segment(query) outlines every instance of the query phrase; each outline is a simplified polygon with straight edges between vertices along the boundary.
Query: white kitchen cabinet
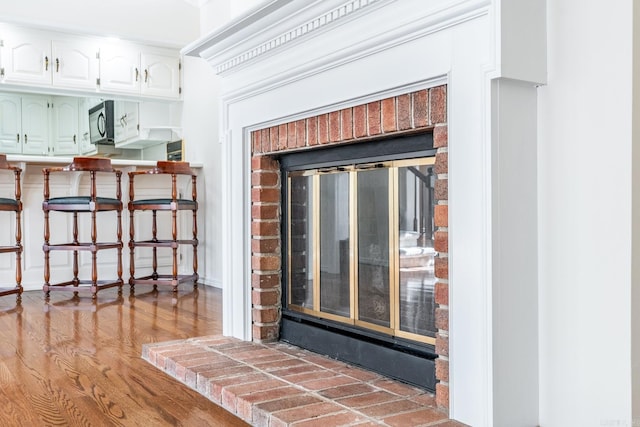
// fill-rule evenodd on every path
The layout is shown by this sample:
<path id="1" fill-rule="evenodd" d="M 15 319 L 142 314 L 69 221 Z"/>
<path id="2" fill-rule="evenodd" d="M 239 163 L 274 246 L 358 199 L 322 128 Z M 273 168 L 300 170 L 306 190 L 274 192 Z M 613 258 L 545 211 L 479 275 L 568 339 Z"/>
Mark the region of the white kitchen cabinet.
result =
<path id="1" fill-rule="evenodd" d="M 98 57 L 99 49 L 98 45 L 95 41 L 81 40 L 70 41 L 66 40 L 53 40 L 51 45 L 52 53 L 52 82 L 54 86 L 61 87 L 87 89 L 96 89 L 99 75 L 99 61 Z"/>
<path id="2" fill-rule="evenodd" d="M 116 144 L 123 141 L 137 137 L 139 130 L 139 117 L 138 104 L 137 102 L 123 101 L 115 101 L 114 106 L 114 139 Z"/>
<path id="3" fill-rule="evenodd" d="M 100 99 L 88 98 L 78 98 L 78 140 L 79 148 L 78 146 L 79 153 L 84 155 L 89 154 L 93 154 L 97 151 L 95 145 L 90 142 L 89 117 L 88 113 L 89 109 L 100 102 Z"/>
<path id="4" fill-rule="evenodd" d="M 102 45 L 100 52 L 100 89 L 107 92 L 122 93 L 139 93 L 140 89 L 140 55 L 139 50 L 128 46 L 116 45 Z"/>
<path id="5" fill-rule="evenodd" d="M 142 52 L 141 55 L 141 66 L 143 73 L 141 88 L 141 94 L 151 96 L 171 98 L 178 98 L 180 95 L 180 62 L 177 56 Z"/>
<path id="6" fill-rule="evenodd" d="M 51 153 L 54 155 L 74 155 L 79 153 L 79 147 L 78 102 L 77 98 L 57 96 L 52 98 L 51 108 L 52 114 L 52 126 Z"/>
<path id="7" fill-rule="evenodd" d="M 83 38 L 65 39 L 51 39 L 49 33 L 44 32 L 10 29 L 3 29 L 0 40 L 2 62 L 0 72 L 0 77 L 4 83 L 30 84 L 63 88 L 86 89 L 95 89 L 97 85 L 99 66 L 97 55 L 99 50 L 97 42 Z"/>
<path id="8" fill-rule="evenodd" d="M 21 83 L 47 85 L 51 85 L 52 80 L 51 73 L 51 41 L 39 35 L 40 33 L 13 30 L 11 31 L 3 30 L 1 48 L 2 63 L 0 72 L 3 82 L 10 83 Z"/>
<path id="9" fill-rule="evenodd" d="M 18 153 L 40 155 L 74 155 L 79 152 L 78 137 L 79 128 L 78 115 L 78 99 L 73 97 L 0 94 L 0 149 L 2 153 Z"/>
<path id="10" fill-rule="evenodd" d="M 49 113 L 50 101 L 48 97 L 25 95 L 22 98 L 22 154 L 49 155 Z"/>
<path id="11" fill-rule="evenodd" d="M 17 95 L 0 94 L 0 152 L 9 154 L 22 153 L 21 134 L 22 126 L 21 97 Z"/>
<path id="12" fill-rule="evenodd" d="M 100 59 L 100 86 L 102 91 L 135 95 L 140 95 L 176 99 L 180 97 L 180 61 L 178 55 L 159 50 L 147 51 L 135 46 L 111 45 L 101 46 Z"/>

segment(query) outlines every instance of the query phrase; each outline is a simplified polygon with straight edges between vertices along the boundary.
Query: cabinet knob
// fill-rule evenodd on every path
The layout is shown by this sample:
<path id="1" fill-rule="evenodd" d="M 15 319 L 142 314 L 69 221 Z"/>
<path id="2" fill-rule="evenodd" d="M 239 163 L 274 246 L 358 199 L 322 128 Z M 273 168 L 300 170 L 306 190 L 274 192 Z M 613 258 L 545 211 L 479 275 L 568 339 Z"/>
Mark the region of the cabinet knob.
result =
<path id="1" fill-rule="evenodd" d="M 24 134 L 24 142 L 26 145 L 28 141 L 27 137 L 27 134 Z"/>
<path id="2" fill-rule="evenodd" d="M 144 82 L 147 83 L 148 81 L 148 71 L 146 68 L 144 71 L 145 77 Z"/>
<path id="3" fill-rule="evenodd" d="M 48 71 L 49 61 L 48 56 L 45 56 L 45 71 Z"/>
<path id="4" fill-rule="evenodd" d="M 76 144 L 76 136 L 74 133 L 73 138 L 73 143 Z"/>
<path id="5" fill-rule="evenodd" d="M 59 62 L 59 58 L 56 58 L 56 72 L 59 72 L 59 67 L 60 63 Z"/>
<path id="6" fill-rule="evenodd" d="M 18 132 L 17 137 L 17 141 L 19 144 L 20 140 L 20 136 Z"/>
<path id="7" fill-rule="evenodd" d="M 136 66 L 135 71 L 135 81 L 137 82 L 139 79 L 139 70 Z"/>

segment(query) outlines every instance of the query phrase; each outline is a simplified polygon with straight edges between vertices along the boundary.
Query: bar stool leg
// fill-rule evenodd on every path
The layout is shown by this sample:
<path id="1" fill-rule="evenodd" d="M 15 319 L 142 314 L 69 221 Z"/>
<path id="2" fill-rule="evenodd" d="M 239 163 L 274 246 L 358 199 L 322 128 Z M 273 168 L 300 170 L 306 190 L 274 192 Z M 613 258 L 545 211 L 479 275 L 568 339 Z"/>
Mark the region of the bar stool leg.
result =
<path id="1" fill-rule="evenodd" d="M 176 244 L 174 244 L 172 250 L 172 280 L 174 284 L 173 287 L 173 292 L 177 292 L 178 288 L 178 248 Z M 177 211 L 174 209 L 172 209 L 172 236 L 174 243 L 177 239 Z"/>
<path id="2" fill-rule="evenodd" d="M 134 247 L 135 247 L 134 242 L 134 213 L 133 209 L 129 209 L 129 233 L 130 237 L 129 244 L 130 260 L 129 264 L 130 274 L 129 282 L 130 288 L 130 295 L 134 295 L 135 291 L 135 287 L 134 280 L 135 276 Z"/>
<path id="3" fill-rule="evenodd" d="M 77 287 L 79 284 L 79 280 L 78 276 L 79 272 L 79 259 L 78 251 L 74 249 L 73 254 L 73 285 Z M 73 244 L 78 244 L 78 213 L 73 211 Z M 74 292 L 74 298 L 79 294 L 76 292 Z"/>
<path id="4" fill-rule="evenodd" d="M 152 270 L 153 268 L 152 276 L 153 280 L 158 280 L 158 275 L 157 271 L 158 267 L 157 256 L 157 249 L 155 245 L 152 249 Z M 152 214 L 152 240 L 157 243 L 157 211 L 153 209 Z M 153 284 L 153 290 L 157 290 L 157 284 Z"/>
<path id="5" fill-rule="evenodd" d="M 197 248 L 198 242 L 197 235 L 198 231 L 197 224 L 197 211 L 193 209 L 193 220 L 192 224 L 193 234 L 193 273 L 196 278 L 197 276 L 198 263 L 197 252 Z M 197 288 L 197 278 L 194 282 L 194 288 Z"/>
<path id="6" fill-rule="evenodd" d="M 16 285 L 19 289 L 16 299 L 17 304 L 21 304 L 21 296 L 23 289 L 21 284 L 22 280 L 22 253 L 23 249 L 21 241 L 22 236 L 21 229 L 21 215 L 22 207 L 20 202 L 17 210 L 16 211 L 16 245 L 19 249 L 16 253 Z M 18 190 L 19 192 L 19 174 L 16 174 L 17 178 L 17 182 Z"/>
<path id="7" fill-rule="evenodd" d="M 122 216 L 121 211 L 117 211 L 117 242 L 119 245 L 117 249 L 117 273 L 118 281 L 120 282 L 120 286 L 118 288 L 118 295 L 121 296 L 122 294 L 122 288 L 123 284 L 122 275 L 123 271 L 122 258 L 122 251 L 123 247 L 122 242 Z"/>
<path id="8" fill-rule="evenodd" d="M 44 214 L 44 244 L 43 248 L 44 252 L 44 284 L 43 288 L 45 292 L 45 300 L 48 300 L 50 296 L 49 285 L 50 287 L 50 278 L 49 245 L 50 232 L 49 223 L 49 211 L 45 209 Z"/>
<path id="9" fill-rule="evenodd" d="M 92 253 L 92 267 L 91 280 L 92 284 L 91 288 L 92 292 L 92 299 L 96 300 L 98 287 L 97 278 L 97 248 L 96 250 L 97 234 L 96 211 L 92 209 L 91 212 L 91 242 L 93 247 L 91 251 Z"/>

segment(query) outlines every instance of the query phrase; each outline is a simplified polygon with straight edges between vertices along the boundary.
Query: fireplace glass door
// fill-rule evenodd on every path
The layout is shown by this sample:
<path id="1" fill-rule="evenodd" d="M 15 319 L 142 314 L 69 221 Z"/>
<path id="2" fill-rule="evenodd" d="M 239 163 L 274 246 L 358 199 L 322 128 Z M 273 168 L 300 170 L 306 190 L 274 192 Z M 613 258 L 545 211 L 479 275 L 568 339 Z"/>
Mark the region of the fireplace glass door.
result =
<path id="1" fill-rule="evenodd" d="M 434 158 L 426 158 L 350 165 L 321 169 L 288 172 L 287 217 L 288 278 L 287 301 L 288 309 L 325 319 L 351 325 L 391 336 L 433 344 L 436 330 L 434 323 L 434 283 L 433 216 L 435 179 L 433 168 Z"/>

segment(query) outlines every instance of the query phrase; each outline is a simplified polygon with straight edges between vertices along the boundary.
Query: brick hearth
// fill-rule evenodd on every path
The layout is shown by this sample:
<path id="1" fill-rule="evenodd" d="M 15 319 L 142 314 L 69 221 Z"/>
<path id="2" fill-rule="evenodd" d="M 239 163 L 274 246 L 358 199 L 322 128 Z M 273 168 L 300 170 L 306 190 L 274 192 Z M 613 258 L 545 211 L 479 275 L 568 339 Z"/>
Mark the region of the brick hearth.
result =
<path id="1" fill-rule="evenodd" d="M 434 395 L 358 368 L 282 343 L 265 344 L 246 342 L 223 336 L 210 336 L 168 342 L 143 345 L 143 358 L 250 424 L 257 427 L 366 426 L 419 426 L 464 427 L 463 424 L 448 420 L 445 412 L 436 408 Z"/>

